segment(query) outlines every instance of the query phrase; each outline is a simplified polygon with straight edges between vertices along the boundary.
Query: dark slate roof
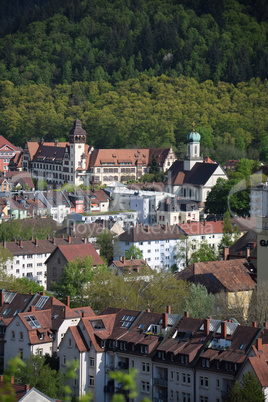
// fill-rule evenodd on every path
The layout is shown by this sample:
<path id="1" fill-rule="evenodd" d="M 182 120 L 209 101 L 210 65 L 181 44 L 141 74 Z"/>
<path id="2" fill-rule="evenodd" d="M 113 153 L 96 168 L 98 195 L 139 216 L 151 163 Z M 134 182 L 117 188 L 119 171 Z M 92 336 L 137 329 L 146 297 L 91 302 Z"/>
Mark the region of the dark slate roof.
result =
<path id="1" fill-rule="evenodd" d="M 157 226 L 149 226 L 151 227 L 138 226 L 129 229 L 118 237 L 119 241 L 129 242 L 152 241 L 164 239 L 164 240 L 177 239 L 183 236 L 185 236 L 185 232 L 177 225 L 171 226 L 167 225 L 163 227 L 159 225 Z"/>
<path id="2" fill-rule="evenodd" d="M 171 181 L 171 185 L 189 184 L 198 185 L 205 185 L 206 183 L 215 171 L 219 165 L 215 163 L 216 164 L 197 162 L 190 171 L 186 171 L 183 169 L 184 165 L 184 161 L 175 161 L 168 171 L 166 172 L 167 178 L 165 182 Z"/>
<path id="3" fill-rule="evenodd" d="M 172 198 L 167 198 L 159 203 L 158 211 L 160 211 L 173 212 L 198 210 L 198 206 L 196 202 L 189 200 L 180 199 L 176 197 L 170 197 Z"/>
<path id="4" fill-rule="evenodd" d="M 253 257 L 257 257 L 257 235 L 256 231 L 252 229 L 246 233 L 235 242 L 229 249 L 229 254 L 232 256 L 246 256 L 247 249 L 249 246 L 250 250 L 250 256 Z"/>
<path id="5" fill-rule="evenodd" d="M 53 162 L 56 160 L 62 160 L 64 156 L 65 151 L 65 147 L 49 146 L 43 145 L 41 146 L 40 146 L 33 159 L 34 162 Z"/>

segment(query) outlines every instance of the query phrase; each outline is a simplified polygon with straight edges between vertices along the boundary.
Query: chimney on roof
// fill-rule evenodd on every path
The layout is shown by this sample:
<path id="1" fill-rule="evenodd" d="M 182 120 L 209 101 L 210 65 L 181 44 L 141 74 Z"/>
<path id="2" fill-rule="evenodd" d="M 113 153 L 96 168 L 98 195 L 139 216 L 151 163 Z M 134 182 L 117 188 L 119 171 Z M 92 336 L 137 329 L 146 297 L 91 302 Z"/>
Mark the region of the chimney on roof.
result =
<path id="1" fill-rule="evenodd" d="M 65 303 L 69 308 L 70 306 L 70 296 L 66 296 L 66 303 Z"/>
<path id="2" fill-rule="evenodd" d="M 30 306 L 30 307 L 29 311 L 32 312 L 36 311 L 35 310 L 35 306 Z"/>
<path id="3" fill-rule="evenodd" d="M 171 307 L 169 304 L 166 308 L 166 310 L 167 314 L 171 314 Z"/>
<path id="4" fill-rule="evenodd" d="M 56 245 L 56 240 L 54 236 L 53 239 L 53 245 Z"/>
<path id="5" fill-rule="evenodd" d="M 258 338 L 256 341 L 256 347 L 258 351 L 261 351 L 262 349 L 262 338 Z"/>
<path id="6" fill-rule="evenodd" d="M 166 200 L 166 204 L 169 204 L 169 200 L 170 201 L 168 197 Z"/>
<path id="7" fill-rule="evenodd" d="M 39 295 L 41 296 L 45 296 L 45 292 L 43 291 L 39 291 Z"/>
<path id="8" fill-rule="evenodd" d="M 11 381 L 10 379 L 11 384 L 14 384 L 14 377 L 11 377 Z"/>
<path id="9" fill-rule="evenodd" d="M 31 385 L 27 384 L 25 386 L 25 391 L 28 392 L 30 390 L 30 386 Z"/>
<path id="10" fill-rule="evenodd" d="M 31 238 L 32 243 L 34 239 L 32 235 Z"/>
<path id="11" fill-rule="evenodd" d="M 146 312 L 150 312 L 150 308 L 146 308 Z"/>
<path id="12" fill-rule="evenodd" d="M 189 311 L 185 311 L 184 314 L 185 317 L 189 317 Z"/>
<path id="13" fill-rule="evenodd" d="M 39 244 L 38 243 L 38 239 L 36 237 L 35 242 L 35 243 L 36 248 Z"/>
<path id="14" fill-rule="evenodd" d="M 204 322 L 204 332 L 206 336 L 209 335 L 210 321 L 209 319 L 205 319 Z"/>
<path id="15" fill-rule="evenodd" d="M 103 219 L 103 229 L 105 229 L 106 225 L 105 219 Z"/>
<path id="16" fill-rule="evenodd" d="M 227 333 L 227 323 L 228 322 L 224 321 L 222 322 L 221 323 L 221 338 L 226 339 Z"/>
<path id="17" fill-rule="evenodd" d="M 223 260 L 226 261 L 228 257 L 229 253 L 229 247 L 225 246 L 224 248 L 223 246 Z"/>
<path id="18" fill-rule="evenodd" d="M 125 257 L 122 257 L 122 262 L 124 265 L 125 261 Z"/>
<path id="19" fill-rule="evenodd" d="M 64 234 L 63 235 L 62 233 L 61 238 L 64 239 Z"/>
<path id="20" fill-rule="evenodd" d="M 14 196 L 14 201 L 17 201 L 17 195 Z"/>
<path id="21" fill-rule="evenodd" d="M 2 383 L 4 380 L 4 376 L 2 375 L 0 375 L 0 382 Z"/>
<path id="22" fill-rule="evenodd" d="M 68 243 L 71 244 L 71 236 L 68 236 Z"/>
<path id="23" fill-rule="evenodd" d="M 84 240 L 84 244 L 87 244 L 87 237 L 85 237 Z"/>
<path id="24" fill-rule="evenodd" d="M 4 302 L 4 294 L 5 290 L 3 289 L 1 289 L 0 292 L 0 306 L 3 306 Z"/>
<path id="25" fill-rule="evenodd" d="M 268 329 L 268 323 L 266 322 L 264 322 L 263 325 L 264 329 Z"/>
<path id="26" fill-rule="evenodd" d="M 82 318 L 85 317 L 85 311 L 82 311 Z"/>
<path id="27" fill-rule="evenodd" d="M 162 316 L 162 327 L 163 329 L 167 328 L 168 319 L 168 315 L 167 313 L 163 313 Z"/>
<path id="28" fill-rule="evenodd" d="M 256 328 L 257 326 L 257 322 L 255 320 L 253 323 L 252 321 L 252 326 Z"/>
<path id="29" fill-rule="evenodd" d="M 57 138 L 55 141 L 55 147 L 58 147 L 58 142 L 59 142 Z"/>
<path id="30" fill-rule="evenodd" d="M 23 248 L 22 240 L 19 240 L 19 247 Z"/>
<path id="31" fill-rule="evenodd" d="M 247 247 L 246 250 L 246 258 L 248 259 L 250 256 L 250 247 Z"/>

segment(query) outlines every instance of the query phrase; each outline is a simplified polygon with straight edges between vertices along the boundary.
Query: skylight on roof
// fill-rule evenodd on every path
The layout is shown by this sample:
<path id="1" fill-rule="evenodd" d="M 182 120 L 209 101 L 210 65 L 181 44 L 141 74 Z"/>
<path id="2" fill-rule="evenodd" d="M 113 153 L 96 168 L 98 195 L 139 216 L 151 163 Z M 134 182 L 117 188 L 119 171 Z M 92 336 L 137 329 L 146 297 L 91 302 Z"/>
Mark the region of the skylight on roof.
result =
<path id="1" fill-rule="evenodd" d="M 130 322 L 134 321 L 135 317 L 136 316 L 124 315 L 122 319 L 122 321 L 130 321 Z"/>
<path id="2" fill-rule="evenodd" d="M 3 313 L 3 316 L 5 316 L 10 312 L 11 308 L 7 308 Z"/>
<path id="3" fill-rule="evenodd" d="M 124 321 L 121 326 L 121 327 L 128 328 L 129 328 L 129 327 L 131 324 L 131 322 L 129 321 Z"/>
<path id="4" fill-rule="evenodd" d="M 4 303 L 6 303 L 10 304 L 16 295 L 16 292 L 5 292 L 4 295 Z"/>
<path id="5" fill-rule="evenodd" d="M 17 309 L 13 315 L 14 316 L 15 316 L 19 313 L 20 313 L 21 310 L 19 309 Z"/>
<path id="6" fill-rule="evenodd" d="M 143 329 L 144 327 L 146 325 L 141 323 L 138 327 L 138 329 Z"/>
<path id="7" fill-rule="evenodd" d="M 39 300 L 37 302 L 35 306 L 36 309 L 40 309 L 41 310 L 45 304 L 46 302 L 49 298 L 49 296 L 41 296 Z"/>
<path id="8" fill-rule="evenodd" d="M 34 329 L 35 328 L 41 328 L 41 324 L 39 322 L 36 318 L 35 316 L 31 315 L 30 316 L 26 316 L 24 317 L 29 325 Z"/>

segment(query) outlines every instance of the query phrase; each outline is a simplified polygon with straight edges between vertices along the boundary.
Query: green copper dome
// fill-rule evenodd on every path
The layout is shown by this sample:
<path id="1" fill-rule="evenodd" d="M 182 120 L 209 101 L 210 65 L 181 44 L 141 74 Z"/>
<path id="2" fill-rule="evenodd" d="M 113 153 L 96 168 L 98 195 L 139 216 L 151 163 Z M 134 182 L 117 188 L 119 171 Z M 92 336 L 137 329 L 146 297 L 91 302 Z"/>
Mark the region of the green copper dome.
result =
<path id="1" fill-rule="evenodd" d="M 187 142 L 194 143 L 199 143 L 201 138 L 200 134 L 198 132 L 194 131 L 190 132 L 187 136 Z"/>

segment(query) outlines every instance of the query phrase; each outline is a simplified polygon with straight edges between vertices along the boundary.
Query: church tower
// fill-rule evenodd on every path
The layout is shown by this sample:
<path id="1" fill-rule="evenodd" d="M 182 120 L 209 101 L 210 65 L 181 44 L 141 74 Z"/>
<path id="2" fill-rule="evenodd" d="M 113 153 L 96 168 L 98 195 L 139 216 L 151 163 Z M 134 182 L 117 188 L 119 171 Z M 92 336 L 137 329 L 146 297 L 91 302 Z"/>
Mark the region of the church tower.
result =
<path id="1" fill-rule="evenodd" d="M 201 156 L 200 158 L 200 141 L 201 137 L 199 133 L 193 130 L 187 136 L 187 155 L 184 160 L 184 170 L 189 171 L 190 171 L 197 161 L 198 162 L 202 162 L 203 160 Z"/>
<path id="2" fill-rule="evenodd" d="M 77 176 L 78 178 L 77 170 L 85 169 L 85 159 L 86 131 L 82 127 L 81 121 L 77 119 L 74 123 L 74 126 L 69 133 L 70 153 L 70 173 L 73 174 L 75 184 L 78 184 Z"/>

